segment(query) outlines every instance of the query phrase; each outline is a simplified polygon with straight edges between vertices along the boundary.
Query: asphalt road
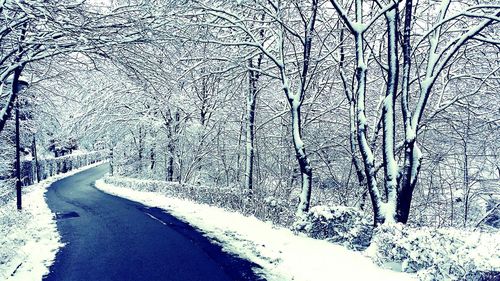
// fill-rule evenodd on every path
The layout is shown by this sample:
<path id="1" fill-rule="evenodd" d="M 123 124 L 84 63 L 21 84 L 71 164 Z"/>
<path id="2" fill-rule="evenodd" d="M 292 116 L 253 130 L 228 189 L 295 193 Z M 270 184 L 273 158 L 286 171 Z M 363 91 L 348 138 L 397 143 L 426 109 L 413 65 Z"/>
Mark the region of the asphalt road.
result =
<path id="1" fill-rule="evenodd" d="M 209 281 L 261 280 L 251 270 L 257 266 L 245 260 L 233 256 L 222 251 L 221 247 L 211 242 L 195 229 L 158 208 L 149 208 L 138 203 L 104 193 L 96 189 L 93 184 L 108 171 L 108 165 L 101 165 L 56 182 L 47 190 L 46 199 L 51 210 L 57 214 L 57 226 L 65 245 L 58 253 L 49 273 L 43 280 L 60 280 L 64 281 L 79 280 L 103 281 L 108 280 L 141 280 L 194 281 L 198 280 Z"/>

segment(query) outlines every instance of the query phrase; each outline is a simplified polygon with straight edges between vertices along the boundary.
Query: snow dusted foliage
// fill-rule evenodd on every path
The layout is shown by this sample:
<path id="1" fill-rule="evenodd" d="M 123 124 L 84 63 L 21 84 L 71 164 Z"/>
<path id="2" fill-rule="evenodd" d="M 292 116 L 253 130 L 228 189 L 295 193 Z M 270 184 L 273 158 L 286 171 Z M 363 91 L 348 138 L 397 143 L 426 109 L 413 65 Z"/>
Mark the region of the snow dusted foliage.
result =
<path id="1" fill-rule="evenodd" d="M 366 220 L 361 212 L 356 208 L 340 206 L 316 206 L 311 208 L 306 217 L 298 226 L 298 230 L 303 232 L 313 238 L 320 239 L 324 239 L 333 243 L 340 244 L 351 249 L 362 250 L 369 246 L 372 233 L 372 225 Z"/>
<path id="2" fill-rule="evenodd" d="M 3 205 L 14 197 L 15 195 L 14 186 L 15 188 L 15 180 L 11 179 L 7 179 L 9 180 L 0 180 L 0 206 Z"/>
<path id="3" fill-rule="evenodd" d="M 470 231 L 448 228 L 431 228 L 427 227 L 417 228 L 410 227 L 399 224 L 390 224 L 378 227 L 374 234 L 372 243 L 367 252 L 379 265 L 399 271 L 417 273 L 421 280 L 498 280 L 500 276 L 500 236 L 498 232 L 490 233 L 474 231 Z"/>
<path id="4" fill-rule="evenodd" d="M 224 208 L 230 210 L 236 211 L 248 215 L 253 215 L 258 218 L 267 221 L 271 221 L 275 224 L 287 226 L 291 225 L 294 219 L 295 207 L 282 200 L 276 198 L 264 190 L 254 190 L 251 194 L 248 190 L 239 188 L 219 187 L 198 186 L 187 184 L 180 184 L 176 182 L 171 182 L 151 180 L 145 180 L 114 176 L 104 178 L 104 182 L 111 185 L 127 188 L 138 191 L 159 192 L 165 195 L 182 199 L 188 199 L 196 202 Z"/>
<path id="5" fill-rule="evenodd" d="M 22 161 L 21 166 L 21 178 L 23 186 L 31 185 L 38 181 L 40 181 L 56 175 L 65 173 L 106 159 L 109 153 L 106 149 L 101 151 L 97 151 L 73 155 L 68 155 L 56 158 L 38 159 L 38 173 L 36 163 L 34 160 L 27 161 Z M 14 198 L 15 194 L 14 188 L 15 182 L 12 178 L 8 178 L 4 180 L 0 180 L 0 206 Z"/>
<path id="6" fill-rule="evenodd" d="M 95 151 L 82 154 L 70 155 L 54 158 L 40 159 L 38 162 L 38 174 L 41 180 L 61 173 L 65 173 L 74 169 L 80 168 L 103 160 L 107 158 L 109 153 L 106 149 L 99 151 Z M 36 163 L 33 161 L 22 161 L 22 176 L 24 185 L 29 185 L 34 183 L 37 178 Z"/>

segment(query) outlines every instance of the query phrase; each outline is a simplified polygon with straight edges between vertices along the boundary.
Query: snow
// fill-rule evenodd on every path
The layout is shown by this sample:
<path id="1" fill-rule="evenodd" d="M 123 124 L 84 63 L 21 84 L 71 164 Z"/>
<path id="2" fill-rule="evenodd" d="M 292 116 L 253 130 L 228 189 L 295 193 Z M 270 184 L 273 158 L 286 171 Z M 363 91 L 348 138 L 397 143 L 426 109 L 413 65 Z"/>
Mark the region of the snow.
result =
<path id="1" fill-rule="evenodd" d="M 420 162 L 422 158 L 422 154 L 423 155 L 420 149 L 417 144 L 414 144 L 414 147 L 412 153 L 413 153 L 412 157 L 413 161 L 412 165 L 411 176 L 410 181 L 413 182 L 415 181 L 420 167 Z"/>
<path id="2" fill-rule="evenodd" d="M 416 130 L 410 125 L 412 124 L 408 124 L 407 123 L 405 132 L 406 136 L 406 142 L 410 143 L 411 142 L 416 138 Z"/>
<path id="3" fill-rule="evenodd" d="M 41 280 L 44 274 L 49 273 L 49 268 L 56 256 L 58 249 L 62 247 L 60 236 L 57 230 L 55 219 L 44 199 L 44 195 L 48 187 L 54 182 L 62 178 L 70 176 L 82 171 L 101 164 L 101 162 L 52 177 L 37 184 L 23 188 L 27 191 L 23 196 L 23 209 L 17 212 L 15 199 L 0 207 L 0 279 L 5 281 L 16 280 L 24 281 L 29 280 Z"/>
<path id="4" fill-rule="evenodd" d="M 500 272 L 500 232 L 491 233 L 449 228 L 413 227 L 401 224 L 388 225 L 384 224 L 378 228 L 366 253 L 382 266 L 396 268 L 406 272 L 417 272 L 418 279 L 423 280 L 497 280 L 488 278 L 486 272 Z"/>
<path id="5" fill-rule="evenodd" d="M 149 206 L 161 208 L 201 230 L 210 238 L 221 243 L 224 249 L 241 257 L 253 261 L 263 268 L 257 271 L 264 275 L 267 280 L 274 281 L 289 280 L 304 281 L 308 280 L 313 281 L 330 280 L 334 279 L 341 280 L 414 280 L 413 275 L 401 273 L 379 268 L 368 258 L 357 252 L 351 251 L 341 246 L 330 243 L 326 241 L 313 239 L 300 234 L 298 235 L 288 229 L 275 226 L 268 222 L 263 221 L 234 212 L 230 212 L 223 209 L 190 201 L 167 197 L 160 193 L 139 191 L 114 186 L 107 184 L 101 179 L 96 182 L 97 188 L 105 192 L 139 202 Z"/>
<path id="6" fill-rule="evenodd" d="M 30 153 L 26 155 L 22 155 L 21 158 L 22 161 L 33 161 L 33 155 Z"/>
<path id="7" fill-rule="evenodd" d="M 388 202 L 384 203 L 383 201 L 380 205 L 380 212 L 384 215 L 385 221 L 383 221 L 387 224 L 392 224 L 396 223 L 395 217 L 396 213 L 396 207 L 397 201 L 396 203 L 395 198 L 390 198 Z"/>
<path id="8" fill-rule="evenodd" d="M 362 23 L 358 22 L 353 22 L 352 24 L 352 28 L 355 34 L 362 34 L 366 29 L 366 25 Z"/>
<path id="9" fill-rule="evenodd" d="M 78 150 L 73 150 L 71 154 L 69 155 L 83 155 L 89 153 L 88 151 L 77 149 Z"/>
<path id="10" fill-rule="evenodd" d="M 298 208 L 296 212 L 296 216 L 301 219 L 305 217 L 305 213 L 307 210 L 306 204 L 308 204 L 308 194 L 310 194 L 311 183 L 311 179 L 308 174 L 304 173 L 302 173 L 302 187 L 299 199 L 300 199 Z"/>

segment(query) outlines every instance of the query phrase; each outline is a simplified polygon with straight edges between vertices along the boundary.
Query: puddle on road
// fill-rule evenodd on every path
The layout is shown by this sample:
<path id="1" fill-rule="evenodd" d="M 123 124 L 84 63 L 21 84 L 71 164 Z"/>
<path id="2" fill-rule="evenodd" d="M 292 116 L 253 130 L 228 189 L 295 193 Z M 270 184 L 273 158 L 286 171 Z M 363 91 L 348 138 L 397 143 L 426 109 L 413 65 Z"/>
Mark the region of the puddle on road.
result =
<path id="1" fill-rule="evenodd" d="M 63 213 L 56 213 L 56 219 L 64 219 L 71 218 L 80 217 L 78 213 L 73 211 L 69 212 Z"/>

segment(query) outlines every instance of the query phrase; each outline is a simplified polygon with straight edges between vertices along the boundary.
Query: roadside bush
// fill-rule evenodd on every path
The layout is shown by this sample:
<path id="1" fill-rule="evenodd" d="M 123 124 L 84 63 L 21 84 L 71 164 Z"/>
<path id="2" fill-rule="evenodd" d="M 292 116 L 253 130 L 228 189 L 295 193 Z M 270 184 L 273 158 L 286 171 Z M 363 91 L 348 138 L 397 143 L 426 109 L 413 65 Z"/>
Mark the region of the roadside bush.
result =
<path id="1" fill-rule="evenodd" d="M 372 243 L 367 252 L 377 264 L 399 271 L 417 273 L 420 280 L 500 280 L 500 233 L 487 233 L 454 229 L 414 228 L 400 224 L 394 225 L 384 225 L 377 228 L 373 236 Z"/>
<path id="2" fill-rule="evenodd" d="M 294 208 L 282 201 L 262 190 L 253 190 L 251 193 L 247 190 L 231 187 L 217 187 L 197 186 L 172 182 L 136 179 L 130 178 L 113 176 L 104 178 L 105 183 L 138 191 L 159 192 L 171 197 L 183 199 L 188 199 L 196 202 L 215 206 L 242 213 L 248 215 L 252 215 L 262 220 L 270 221 L 275 224 L 288 227 L 293 223 L 294 215 Z"/>
<path id="3" fill-rule="evenodd" d="M 309 212 L 303 221 L 298 224 L 298 230 L 305 233 L 312 238 L 328 240 L 333 243 L 339 244 L 355 250 L 364 250 L 369 246 L 372 233 L 372 227 L 369 222 L 365 219 L 360 211 L 352 207 L 336 206 L 314 206 Z"/>

